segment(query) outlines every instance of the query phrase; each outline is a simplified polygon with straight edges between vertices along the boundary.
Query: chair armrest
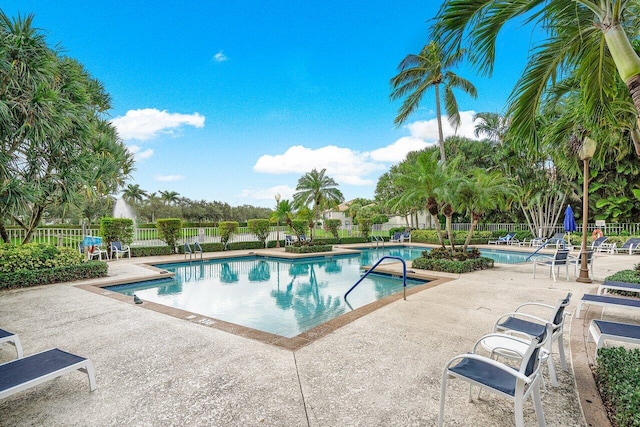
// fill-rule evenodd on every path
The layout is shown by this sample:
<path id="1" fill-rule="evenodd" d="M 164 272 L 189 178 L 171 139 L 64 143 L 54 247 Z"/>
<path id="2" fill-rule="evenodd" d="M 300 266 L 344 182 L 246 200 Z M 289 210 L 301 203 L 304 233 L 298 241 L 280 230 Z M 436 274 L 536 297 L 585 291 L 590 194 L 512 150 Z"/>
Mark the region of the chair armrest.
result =
<path id="1" fill-rule="evenodd" d="M 478 339 L 474 345 L 473 350 L 473 354 L 476 354 L 477 346 L 484 340 L 488 338 L 495 337 L 501 338 L 518 342 L 524 344 L 528 345 L 531 343 L 531 339 L 527 334 L 518 333 L 523 337 L 521 338 L 517 336 L 501 332 L 490 333 L 485 335 Z"/>
<path id="2" fill-rule="evenodd" d="M 491 365 L 525 382 L 525 383 L 529 383 L 533 380 L 531 378 L 524 375 L 515 369 L 493 359 L 480 355 L 471 353 L 467 353 L 456 356 L 448 361 L 445 367 L 445 371 L 449 370 L 449 368 L 452 364 L 458 360 L 467 359 L 471 359 L 480 361 L 489 365 Z"/>
<path id="3" fill-rule="evenodd" d="M 535 323 L 542 323 L 543 326 L 547 323 L 552 323 L 548 321 L 537 316 L 536 316 L 525 313 L 511 312 L 513 313 L 507 313 L 503 315 L 498 318 L 494 325 L 494 332 L 500 322 L 504 319 L 508 317 L 516 317 L 520 318 L 521 317 L 526 319 L 535 321 Z M 551 324 L 554 328 L 559 325 L 557 325 Z"/>

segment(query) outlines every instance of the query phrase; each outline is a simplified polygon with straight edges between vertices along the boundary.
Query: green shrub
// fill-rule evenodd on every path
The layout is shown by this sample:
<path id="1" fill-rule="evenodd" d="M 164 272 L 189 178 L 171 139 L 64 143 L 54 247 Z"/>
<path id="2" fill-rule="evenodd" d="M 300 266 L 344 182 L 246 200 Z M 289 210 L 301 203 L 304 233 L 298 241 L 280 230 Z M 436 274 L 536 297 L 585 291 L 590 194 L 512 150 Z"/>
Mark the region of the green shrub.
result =
<path id="1" fill-rule="evenodd" d="M 168 246 L 149 246 L 141 247 L 135 246 L 137 247 L 131 247 L 131 256 L 136 257 L 155 256 L 168 255 L 172 254 L 172 249 Z"/>
<path id="2" fill-rule="evenodd" d="M 640 272 L 636 270 L 624 270 L 616 272 L 616 273 L 605 278 L 606 281 L 614 281 L 632 283 L 640 283 Z"/>
<path id="3" fill-rule="evenodd" d="M 455 273 L 459 274 L 482 269 L 493 268 L 494 262 L 492 259 L 482 257 L 474 259 L 468 259 L 464 261 L 460 261 L 443 259 L 438 259 L 419 257 L 412 261 L 412 268 L 422 269 L 436 271 Z"/>
<path id="4" fill-rule="evenodd" d="M 176 248 L 178 239 L 179 239 L 182 227 L 181 219 L 175 218 L 166 218 L 162 219 L 158 219 L 156 223 L 158 231 L 158 236 L 161 240 L 165 241 L 170 248 L 172 253 L 176 253 Z"/>
<path id="5" fill-rule="evenodd" d="M 335 239 L 339 239 L 339 236 L 338 232 L 342 222 L 340 219 L 328 219 L 324 221 L 324 227 L 325 231 L 330 232 L 334 238 Z"/>
<path id="6" fill-rule="evenodd" d="M 30 243 L 19 246 L 5 245 L 0 245 L 0 273 L 10 273 L 25 270 L 38 270 L 46 268 L 63 267 L 71 266 L 81 264 L 84 260 L 83 255 L 76 250 L 64 247 L 60 248 L 53 245 L 41 243 Z"/>
<path id="7" fill-rule="evenodd" d="M 263 249 L 265 245 L 261 242 L 255 241 L 251 241 L 249 242 L 236 242 L 228 244 L 227 249 L 230 250 L 237 250 L 258 249 Z"/>
<path id="8" fill-rule="evenodd" d="M 598 363 L 595 369 L 596 380 L 605 405 L 611 409 L 613 421 L 619 426 L 640 426 L 640 387 L 640 350 L 636 349 L 629 350 L 622 347 L 603 347 L 598 350 Z"/>
<path id="9" fill-rule="evenodd" d="M 232 236 L 237 230 L 240 224 L 236 221 L 221 221 L 218 226 L 222 244 L 223 244 L 226 249 L 228 243 Z"/>
<path id="10" fill-rule="evenodd" d="M 250 231 L 256 235 L 262 244 L 262 248 L 266 247 L 266 243 L 265 243 L 270 231 L 270 221 L 267 219 L 249 219 L 248 222 L 248 227 Z"/>
<path id="11" fill-rule="evenodd" d="M 100 219 L 100 234 L 106 247 L 110 248 L 112 242 L 119 241 L 126 245 L 130 245 L 133 241 L 133 220 L 128 218 L 117 218 L 105 217 Z"/>
<path id="12" fill-rule="evenodd" d="M 332 252 L 332 245 L 308 245 L 298 246 L 290 245 L 285 247 L 285 252 L 296 253 L 307 253 Z"/>
<path id="13" fill-rule="evenodd" d="M 362 234 L 366 241 L 367 240 L 369 239 L 369 235 L 371 231 L 371 226 L 372 222 L 370 218 L 366 217 L 359 217 L 358 220 L 358 229 Z"/>
<path id="14" fill-rule="evenodd" d="M 88 261 L 72 265 L 62 266 L 47 268 L 23 270 L 7 273 L 0 273 L 0 289 L 10 289 L 72 281 L 103 277 L 107 276 L 107 263 L 100 261 Z"/>

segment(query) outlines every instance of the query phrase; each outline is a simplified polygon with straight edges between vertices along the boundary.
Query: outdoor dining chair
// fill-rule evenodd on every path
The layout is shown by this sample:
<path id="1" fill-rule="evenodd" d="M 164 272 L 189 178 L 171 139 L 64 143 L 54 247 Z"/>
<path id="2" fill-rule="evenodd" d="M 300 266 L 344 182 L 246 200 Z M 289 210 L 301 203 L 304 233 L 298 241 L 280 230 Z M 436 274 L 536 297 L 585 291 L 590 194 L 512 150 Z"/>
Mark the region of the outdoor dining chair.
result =
<path id="1" fill-rule="evenodd" d="M 562 265 L 565 269 L 566 280 L 569 281 L 569 272 L 568 268 L 569 264 L 569 249 L 558 249 L 555 253 L 553 257 L 547 256 L 540 256 L 533 259 L 533 277 L 535 278 L 536 271 L 536 267 L 540 265 L 541 266 L 550 267 L 550 274 L 553 278 L 554 282 L 556 282 L 557 277 L 559 274 L 559 270 Z"/>

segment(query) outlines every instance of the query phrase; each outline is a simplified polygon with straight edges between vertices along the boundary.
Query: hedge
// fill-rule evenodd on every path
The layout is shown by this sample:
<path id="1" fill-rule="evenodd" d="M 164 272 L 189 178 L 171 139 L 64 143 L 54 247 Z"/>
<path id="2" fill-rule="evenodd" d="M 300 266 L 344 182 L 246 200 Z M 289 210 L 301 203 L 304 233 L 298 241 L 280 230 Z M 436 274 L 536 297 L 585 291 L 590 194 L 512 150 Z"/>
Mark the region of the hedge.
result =
<path id="1" fill-rule="evenodd" d="M 108 268 L 106 262 L 98 261 L 88 261 L 83 263 L 71 266 L 48 268 L 33 270 L 22 270 L 10 273 L 6 273 L 0 274 L 0 289 L 10 289 L 72 281 L 102 277 L 106 277 Z"/>
<path id="2" fill-rule="evenodd" d="M 47 268 L 64 267 L 77 265 L 82 263 L 84 259 L 82 254 L 71 248 L 60 248 L 54 245 L 42 243 L 30 243 L 19 246 L 0 244 L 0 273 L 11 273 L 23 270 L 28 270 L 33 271 Z"/>
<path id="3" fill-rule="evenodd" d="M 441 259 L 430 259 L 422 257 L 412 260 L 412 268 L 414 268 L 460 274 L 482 269 L 493 268 L 494 264 L 494 260 L 484 257 L 462 261 L 456 261 Z"/>
<path id="4" fill-rule="evenodd" d="M 603 347 L 598 350 L 598 363 L 595 369 L 595 374 L 599 389 L 606 406 L 609 410 L 612 421 L 619 426 L 640 426 L 640 379 L 640 350 L 636 349 L 629 350 L 622 347 Z"/>
<path id="5" fill-rule="evenodd" d="M 295 253 L 309 253 L 332 252 L 332 245 L 321 245 L 315 244 L 317 245 L 311 245 L 293 246 L 295 245 L 286 246 L 285 249 L 286 252 Z"/>

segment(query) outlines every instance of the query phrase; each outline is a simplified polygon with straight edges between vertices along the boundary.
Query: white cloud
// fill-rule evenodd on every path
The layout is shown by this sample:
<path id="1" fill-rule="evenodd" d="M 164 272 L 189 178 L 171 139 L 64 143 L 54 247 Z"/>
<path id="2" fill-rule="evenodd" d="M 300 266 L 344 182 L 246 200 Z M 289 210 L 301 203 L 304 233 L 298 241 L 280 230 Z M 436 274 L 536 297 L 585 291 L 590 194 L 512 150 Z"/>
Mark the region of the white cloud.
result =
<path id="1" fill-rule="evenodd" d="M 228 58 L 225 54 L 224 54 L 222 50 L 221 50 L 215 54 L 213 58 L 216 62 L 223 62 L 229 59 Z"/>
<path id="2" fill-rule="evenodd" d="M 126 148 L 133 154 L 136 161 L 150 158 L 154 153 L 153 149 L 148 149 L 144 150 L 139 146 L 135 145 L 131 145 Z"/>
<path id="3" fill-rule="evenodd" d="M 197 128 L 204 128 L 205 117 L 198 113 L 188 114 L 170 113 L 165 110 L 161 111 L 153 108 L 145 108 L 147 109 L 130 110 L 123 116 L 114 118 L 111 122 L 116 128 L 120 137 L 124 140 L 137 140 L 144 141 L 154 138 L 160 133 L 170 133 L 175 129 L 184 125 L 193 126 Z"/>
<path id="4" fill-rule="evenodd" d="M 373 160 L 380 161 L 397 163 L 405 159 L 406 156 L 409 152 L 421 150 L 427 147 L 431 143 L 427 143 L 424 139 L 412 136 L 405 136 L 397 140 L 393 143 L 385 147 L 371 151 L 370 156 Z"/>
<path id="5" fill-rule="evenodd" d="M 383 170 L 387 167 L 380 163 L 372 162 L 367 154 L 358 152 L 347 148 L 343 148 L 331 145 L 315 149 L 308 148 L 300 145 L 296 145 L 289 148 L 285 153 L 278 155 L 262 155 L 253 167 L 254 171 L 271 174 L 303 174 L 315 168 L 319 170 L 325 168 L 327 169 L 327 174 L 339 182 L 354 185 L 370 185 L 372 181 L 361 178 L 374 172 Z"/>
<path id="6" fill-rule="evenodd" d="M 251 188 L 242 190 L 240 197 L 243 198 L 247 198 L 257 200 L 272 200 L 275 207 L 275 195 L 280 194 L 282 200 L 292 199 L 296 189 L 286 185 L 280 185 L 272 187 L 265 189 L 257 189 Z"/>
<path id="7" fill-rule="evenodd" d="M 164 182 L 179 181 L 184 179 L 184 175 L 158 175 L 154 177 L 156 181 Z"/>
<path id="8" fill-rule="evenodd" d="M 452 128 L 448 121 L 447 116 L 442 116 L 443 134 L 445 139 L 450 136 L 456 135 L 473 139 L 477 139 L 474 134 L 475 125 L 473 119 L 476 111 L 462 111 L 460 115 L 461 122 L 457 132 Z M 437 119 L 435 118 L 430 120 L 413 122 L 405 126 L 409 129 L 409 130 L 412 137 L 420 138 L 426 141 L 438 141 L 438 130 Z"/>

